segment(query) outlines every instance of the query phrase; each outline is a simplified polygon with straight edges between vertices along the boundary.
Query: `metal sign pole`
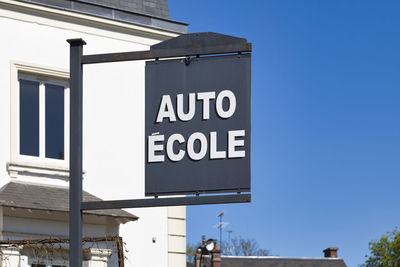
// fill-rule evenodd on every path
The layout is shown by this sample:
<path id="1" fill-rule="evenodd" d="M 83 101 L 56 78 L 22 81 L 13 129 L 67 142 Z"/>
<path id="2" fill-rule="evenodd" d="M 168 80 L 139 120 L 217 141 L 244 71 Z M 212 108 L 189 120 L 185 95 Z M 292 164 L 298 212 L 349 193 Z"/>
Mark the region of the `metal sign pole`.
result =
<path id="1" fill-rule="evenodd" d="M 83 127 L 82 123 L 83 101 L 83 64 L 90 64 L 142 60 L 194 56 L 199 57 L 203 55 L 233 54 L 251 53 L 252 49 L 251 43 L 247 43 L 246 39 L 208 32 L 182 35 L 152 46 L 146 51 L 139 51 L 103 54 L 87 55 L 83 56 L 83 47 L 86 43 L 81 39 L 71 39 L 67 40 L 70 45 L 70 189 L 69 194 L 70 200 L 69 235 L 70 243 L 69 266 L 82 267 L 82 210 L 150 207 L 189 205 L 217 204 L 228 203 L 243 203 L 251 201 L 251 194 L 241 194 L 241 192 L 250 192 L 250 186 L 234 188 L 226 188 L 222 190 L 199 190 L 195 188 L 189 191 L 197 195 L 193 197 L 180 197 L 158 198 L 156 193 L 154 198 L 108 201 L 83 202 L 82 195 L 82 169 Z M 236 191 L 237 194 L 225 195 L 219 195 L 199 196 L 200 193 L 231 193 Z M 183 195 L 180 190 L 179 195 Z"/>
<path id="2" fill-rule="evenodd" d="M 83 109 L 82 74 L 83 66 L 81 62 L 83 51 L 83 47 L 86 43 L 81 39 L 71 39 L 66 41 L 68 41 L 70 45 L 70 189 L 69 193 L 70 197 L 69 230 L 70 247 L 69 258 L 70 262 L 69 266 L 82 267 L 82 212 L 81 208 L 82 196 L 82 114 Z"/>

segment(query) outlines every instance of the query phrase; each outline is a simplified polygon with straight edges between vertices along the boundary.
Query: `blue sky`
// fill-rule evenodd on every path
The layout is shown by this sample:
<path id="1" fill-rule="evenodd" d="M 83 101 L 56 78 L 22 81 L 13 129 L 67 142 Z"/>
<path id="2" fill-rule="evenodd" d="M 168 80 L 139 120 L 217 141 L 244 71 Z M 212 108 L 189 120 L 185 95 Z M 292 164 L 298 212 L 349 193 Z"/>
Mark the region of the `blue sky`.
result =
<path id="1" fill-rule="evenodd" d="M 190 243 L 200 242 L 201 235 L 218 238 L 220 233 L 211 226 L 217 223 L 216 215 L 221 211 L 225 211 L 224 220 L 230 223 L 226 230 L 233 230 L 232 235 L 256 239 L 261 247 L 270 249 L 272 253 L 283 256 L 320 257 L 327 246 L 339 246 L 339 255 L 344 258 L 348 266 L 356 266 L 364 261 L 364 256 L 368 251 L 368 242 L 400 225 L 400 5 L 399 1 L 319 1 L 315 0 L 303 1 L 269 0 L 264 1 L 206 0 L 200 1 L 178 0 L 168 0 L 171 19 L 188 22 L 190 32 L 212 31 L 245 38 L 253 43 L 252 78 L 252 203 L 187 207 L 187 236 Z M 229 236 L 224 232 L 224 240 Z"/>

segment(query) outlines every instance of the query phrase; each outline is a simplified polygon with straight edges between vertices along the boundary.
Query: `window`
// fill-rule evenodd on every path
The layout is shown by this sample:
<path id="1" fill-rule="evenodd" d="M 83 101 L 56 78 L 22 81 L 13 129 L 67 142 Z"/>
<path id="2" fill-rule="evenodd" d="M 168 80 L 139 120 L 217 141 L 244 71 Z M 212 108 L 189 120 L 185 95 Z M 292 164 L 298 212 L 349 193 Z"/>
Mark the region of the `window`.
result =
<path id="1" fill-rule="evenodd" d="M 58 169 L 68 169 L 67 163 L 69 148 L 69 97 L 68 72 L 49 69 L 41 67 L 28 66 L 20 63 L 14 63 L 12 70 L 12 77 L 14 84 L 11 89 L 12 112 L 11 125 L 12 130 L 11 137 L 11 163 L 17 166 L 28 166 Z"/>
<path id="2" fill-rule="evenodd" d="M 64 144 L 65 106 L 64 94 L 65 88 L 63 85 L 55 84 L 38 80 L 34 80 L 23 76 L 19 81 L 19 125 L 20 123 L 19 131 L 20 153 L 21 155 L 41 157 L 55 159 L 64 160 L 65 148 Z M 44 129 L 41 129 L 41 124 L 44 124 Z"/>

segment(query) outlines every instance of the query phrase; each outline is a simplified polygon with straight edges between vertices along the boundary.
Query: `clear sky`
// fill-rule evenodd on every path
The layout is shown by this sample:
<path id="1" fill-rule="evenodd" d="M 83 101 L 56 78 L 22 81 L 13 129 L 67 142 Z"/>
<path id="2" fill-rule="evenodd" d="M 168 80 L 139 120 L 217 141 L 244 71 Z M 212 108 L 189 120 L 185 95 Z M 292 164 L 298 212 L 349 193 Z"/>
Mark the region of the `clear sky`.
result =
<path id="1" fill-rule="evenodd" d="M 187 207 L 187 238 L 192 244 L 200 241 L 203 234 L 209 237 L 219 238 L 218 230 L 211 227 L 217 223 L 217 213 L 225 211 L 224 221 L 231 223 L 225 230 L 232 230 L 232 237 L 239 236 L 256 239 L 261 246 L 280 256 L 322 257 L 322 250 L 330 246 L 339 246 L 339 256 L 343 257 L 348 266 L 356 266 L 362 263 L 368 250 L 368 242 L 400 225 L 400 1 L 299 0 L 293 1 L 282 0 L 248 1 L 222 0 L 168 0 L 171 19 L 188 22 L 190 32 L 212 31 L 245 38 L 253 43 L 252 80 L 252 203 Z M 224 230 L 223 240 L 229 235 Z"/>

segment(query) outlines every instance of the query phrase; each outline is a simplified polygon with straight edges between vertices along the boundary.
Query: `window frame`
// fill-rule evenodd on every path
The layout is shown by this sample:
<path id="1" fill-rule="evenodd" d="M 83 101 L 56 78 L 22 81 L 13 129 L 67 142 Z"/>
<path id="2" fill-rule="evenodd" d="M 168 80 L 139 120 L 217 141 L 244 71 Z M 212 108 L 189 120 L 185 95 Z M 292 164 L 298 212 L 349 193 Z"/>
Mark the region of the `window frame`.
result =
<path id="1" fill-rule="evenodd" d="M 41 261 L 33 260 L 29 259 L 31 257 L 28 257 L 28 261 L 28 265 L 31 266 L 35 264 L 44 265 L 47 267 L 48 267 L 58 266 L 69 267 L 69 261 L 67 260 L 39 260 Z"/>
<path id="2" fill-rule="evenodd" d="M 59 170 L 67 170 L 69 166 L 69 98 L 70 91 L 69 82 L 69 72 L 65 70 L 12 61 L 11 65 L 11 131 L 10 135 L 11 143 L 10 152 L 11 164 L 16 164 L 20 166 L 34 167 Z M 39 156 L 20 155 L 20 85 L 19 79 L 21 79 L 39 82 Z M 64 86 L 64 159 L 45 158 L 45 83 Z"/>

